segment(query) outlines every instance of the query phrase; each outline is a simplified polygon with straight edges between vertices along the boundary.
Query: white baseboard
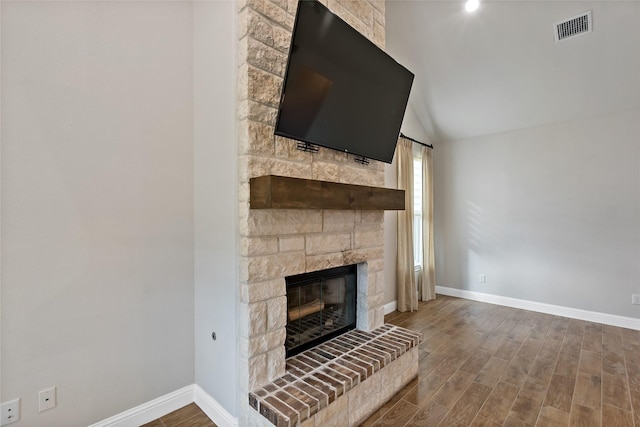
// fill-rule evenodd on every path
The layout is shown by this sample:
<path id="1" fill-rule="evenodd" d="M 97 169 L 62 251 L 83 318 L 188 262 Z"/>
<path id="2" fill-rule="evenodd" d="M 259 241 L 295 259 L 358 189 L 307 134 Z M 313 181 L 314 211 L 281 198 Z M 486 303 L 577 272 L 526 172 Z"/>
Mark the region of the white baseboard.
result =
<path id="1" fill-rule="evenodd" d="M 225 409 L 212 397 L 196 384 L 194 386 L 194 401 L 211 420 L 219 427 L 238 427 L 238 419 L 234 417 Z"/>
<path id="2" fill-rule="evenodd" d="M 192 384 L 143 404 L 123 412 L 91 425 L 88 427 L 138 427 L 143 424 L 147 423 L 194 402 L 198 405 L 209 418 L 220 427 L 238 427 L 238 420 L 230 414 L 212 397 L 196 384 Z"/>
<path id="3" fill-rule="evenodd" d="M 631 329 L 640 330 L 640 319 L 621 316 L 567 307 L 543 303 L 489 294 L 440 286 L 436 286 L 436 293 L 451 296 L 477 301 L 538 312 L 560 316 Z"/>
<path id="4" fill-rule="evenodd" d="M 194 401 L 194 385 L 189 385 L 180 389 L 128 410 L 91 425 L 88 427 L 137 427 L 158 418 L 187 405 Z"/>
<path id="5" fill-rule="evenodd" d="M 386 315 L 392 312 L 396 311 L 397 307 L 397 300 L 395 300 L 393 301 L 388 303 L 384 305 L 384 315 Z"/>

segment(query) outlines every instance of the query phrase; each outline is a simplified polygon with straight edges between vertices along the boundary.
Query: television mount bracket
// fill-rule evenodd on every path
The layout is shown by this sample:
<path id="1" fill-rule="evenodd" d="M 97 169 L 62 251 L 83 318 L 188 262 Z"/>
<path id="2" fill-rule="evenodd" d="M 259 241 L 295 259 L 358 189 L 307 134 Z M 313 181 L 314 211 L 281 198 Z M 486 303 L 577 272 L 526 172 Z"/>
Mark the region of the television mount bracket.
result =
<path id="1" fill-rule="evenodd" d="M 298 150 L 305 152 L 317 153 L 319 150 L 318 146 L 314 144 L 306 142 L 298 142 L 297 147 Z"/>
<path id="2" fill-rule="evenodd" d="M 364 166 L 369 165 L 370 162 L 369 159 L 363 156 L 355 156 L 354 159 L 355 162 L 360 164 Z"/>

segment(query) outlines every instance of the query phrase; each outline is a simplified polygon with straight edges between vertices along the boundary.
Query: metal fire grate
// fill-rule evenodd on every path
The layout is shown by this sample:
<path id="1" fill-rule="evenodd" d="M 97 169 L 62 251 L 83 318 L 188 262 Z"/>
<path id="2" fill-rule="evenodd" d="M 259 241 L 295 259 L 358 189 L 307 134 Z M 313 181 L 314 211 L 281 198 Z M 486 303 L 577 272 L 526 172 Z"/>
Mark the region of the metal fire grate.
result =
<path id="1" fill-rule="evenodd" d="M 328 306 L 321 311 L 305 317 L 296 321 L 288 323 L 286 327 L 287 332 L 286 345 L 287 350 L 293 348 L 305 343 L 329 334 L 336 330 L 345 326 L 346 322 L 344 311 L 340 305 Z"/>

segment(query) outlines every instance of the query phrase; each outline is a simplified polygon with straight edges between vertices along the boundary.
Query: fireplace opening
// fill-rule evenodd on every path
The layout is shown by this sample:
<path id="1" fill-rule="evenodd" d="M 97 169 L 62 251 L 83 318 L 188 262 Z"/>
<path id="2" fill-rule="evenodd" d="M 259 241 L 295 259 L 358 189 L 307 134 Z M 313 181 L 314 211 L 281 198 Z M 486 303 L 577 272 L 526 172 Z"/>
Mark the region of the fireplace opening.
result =
<path id="1" fill-rule="evenodd" d="M 290 357 L 354 328 L 356 323 L 357 265 L 351 265 L 286 277 L 287 295 L 286 357 Z"/>

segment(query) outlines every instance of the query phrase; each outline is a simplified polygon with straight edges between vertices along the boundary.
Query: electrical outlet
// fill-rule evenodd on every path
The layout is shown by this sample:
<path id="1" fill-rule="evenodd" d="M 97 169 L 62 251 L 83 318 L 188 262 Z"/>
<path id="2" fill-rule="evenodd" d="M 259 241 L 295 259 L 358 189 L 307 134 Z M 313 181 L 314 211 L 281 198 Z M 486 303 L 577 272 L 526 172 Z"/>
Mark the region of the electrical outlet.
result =
<path id="1" fill-rule="evenodd" d="M 479 277 L 479 282 L 482 283 L 486 283 L 486 275 L 484 274 L 480 274 Z"/>
<path id="2" fill-rule="evenodd" d="M 1 403 L 1 409 L 0 426 L 4 426 L 9 424 L 20 420 L 20 399 L 16 399 L 14 400 Z"/>
<path id="3" fill-rule="evenodd" d="M 56 406 L 56 387 L 52 387 L 47 389 L 39 391 L 39 413 L 53 408 Z"/>
<path id="4" fill-rule="evenodd" d="M 640 305 L 640 294 L 632 294 L 632 304 L 636 305 Z"/>

